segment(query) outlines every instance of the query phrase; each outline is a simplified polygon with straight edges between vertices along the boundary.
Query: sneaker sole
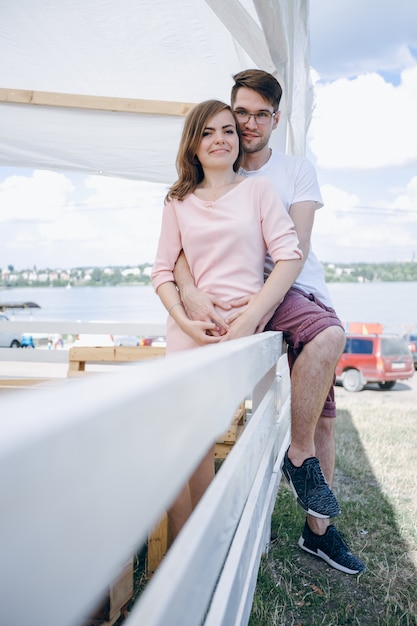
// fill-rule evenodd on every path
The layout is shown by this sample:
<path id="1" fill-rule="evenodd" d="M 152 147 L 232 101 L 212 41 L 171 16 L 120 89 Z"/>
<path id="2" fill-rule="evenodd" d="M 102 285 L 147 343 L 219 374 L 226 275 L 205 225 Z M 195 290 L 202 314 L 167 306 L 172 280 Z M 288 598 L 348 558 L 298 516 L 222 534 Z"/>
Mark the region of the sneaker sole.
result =
<path id="1" fill-rule="evenodd" d="M 283 475 L 287 481 L 292 491 L 298 505 L 308 514 L 315 517 L 322 519 L 329 519 L 331 516 L 327 514 L 323 514 L 313 510 L 306 506 L 299 497 L 296 491 L 290 476 L 288 475 L 284 466 L 282 466 L 281 469 Z M 340 509 L 339 511 L 338 515 L 340 513 Z"/>
<path id="2" fill-rule="evenodd" d="M 300 537 L 298 544 L 300 548 L 306 552 L 324 560 L 332 567 L 344 573 L 353 575 L 361 572 L 362 570 L 355 569 L 355 570 L 346 567 L 334 561 L 325 553 L 318 549 L 316 551 L 308 548 L 305 544 L 304 538 Z"/>

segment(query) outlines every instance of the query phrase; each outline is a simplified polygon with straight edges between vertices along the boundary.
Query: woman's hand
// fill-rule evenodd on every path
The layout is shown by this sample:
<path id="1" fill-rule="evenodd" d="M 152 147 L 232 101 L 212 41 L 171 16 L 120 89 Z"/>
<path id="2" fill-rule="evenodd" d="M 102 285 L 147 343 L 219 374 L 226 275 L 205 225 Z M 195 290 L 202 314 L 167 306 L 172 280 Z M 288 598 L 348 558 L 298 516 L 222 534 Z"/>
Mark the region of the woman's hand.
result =
<path id="1" fill-rule="evenodd" d="M 212 322 L 197 320 L 188 320 L 182 321 L 179 325 L 183 331 L 188 335 L 200 346 L 217 343 L 221 339 L 220 335 L 216 334 L 217 325 Z"/>

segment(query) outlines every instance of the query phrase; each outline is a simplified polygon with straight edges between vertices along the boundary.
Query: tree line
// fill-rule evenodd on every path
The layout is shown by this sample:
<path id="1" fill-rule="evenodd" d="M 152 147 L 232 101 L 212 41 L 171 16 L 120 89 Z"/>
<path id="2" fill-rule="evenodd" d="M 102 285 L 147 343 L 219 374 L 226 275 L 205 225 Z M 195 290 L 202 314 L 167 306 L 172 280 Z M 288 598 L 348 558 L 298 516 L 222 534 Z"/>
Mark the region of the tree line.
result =
<path id="1" fill-rule="evenodd" d="M 337 282 L 412 282 L 417 281 L 417 262 L 392 262 L 388 263 L 366 263 L 344 264 L 334 264 L 328 263 L 324 264 L 326 282 L 332 283 Z"/>
<path id="2" fill-rule="evenodd" d="M 98 267 L 79 267 L 65 270 L 48 268 L 16 271 L 12 265 L 7 266 L 7 271 L 0 269 L 0 287 L 29 287 L 96 286 L 143 285 L 151 284 L 150 274 L 152 265 L 147 263 L 134 266 L 118 267 L 114 266 Z M 330 283 L 341 282 L 408 282 L 417 281 L 417 262 L 392 262 L 388 263 L 365 263 L 343 264 L 323 263 L 326 281 Z"/>

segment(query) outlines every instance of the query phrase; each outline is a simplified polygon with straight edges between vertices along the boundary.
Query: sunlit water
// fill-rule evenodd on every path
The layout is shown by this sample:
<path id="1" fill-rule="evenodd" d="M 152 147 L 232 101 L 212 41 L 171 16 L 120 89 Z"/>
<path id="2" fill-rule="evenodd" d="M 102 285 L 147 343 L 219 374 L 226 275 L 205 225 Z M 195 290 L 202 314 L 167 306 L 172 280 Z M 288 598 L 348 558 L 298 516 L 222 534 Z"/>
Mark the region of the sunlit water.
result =
<path id="1" fill-rule="evenodd" d="M 46 320 L 63 321 L 117 321 L 162 323 L 166 322 L 166 312 L 151 286 L 123 286 L 119 287 L 41 288 L 28 288 L 6 289 L 0 291 L 0 302 L 14 302 L 33 301 L 42 307 L 32 311 L 32 319 L 42 321 Z M 332 283 L 328 285 L 335 309 L 344 323 L 353 322 L 377 322 L 383 324 L 386 331 L 402 333 L 409 328 L 417 328 L 417 282 L 398 282 L 396 283 Z M 15 319 L 30 318 L 30 312 L 15 312 Z"/>

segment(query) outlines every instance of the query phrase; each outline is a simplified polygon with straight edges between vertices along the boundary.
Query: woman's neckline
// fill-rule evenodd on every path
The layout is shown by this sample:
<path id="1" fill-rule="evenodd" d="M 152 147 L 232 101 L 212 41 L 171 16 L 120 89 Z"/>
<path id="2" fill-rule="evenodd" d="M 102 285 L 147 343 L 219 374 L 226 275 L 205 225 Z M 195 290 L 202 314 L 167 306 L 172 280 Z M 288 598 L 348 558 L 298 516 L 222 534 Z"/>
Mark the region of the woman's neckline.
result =
<path id="1" fill-rule="evenodd" d="M 229 193 L 235 189 L 243 182 L 248 179 L 242 176 L 237 176 L 236 180 L 230 183 L 220 185 L 216 187 L 204 187 L 196 188 L 192 194 L 193 195 L 200 200 L 204 202 L 215 202 Z"/>

